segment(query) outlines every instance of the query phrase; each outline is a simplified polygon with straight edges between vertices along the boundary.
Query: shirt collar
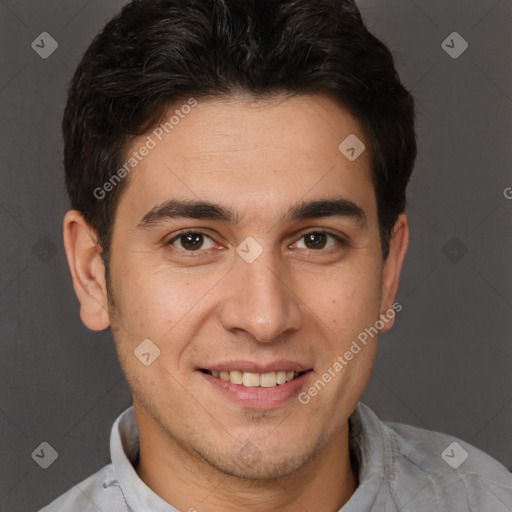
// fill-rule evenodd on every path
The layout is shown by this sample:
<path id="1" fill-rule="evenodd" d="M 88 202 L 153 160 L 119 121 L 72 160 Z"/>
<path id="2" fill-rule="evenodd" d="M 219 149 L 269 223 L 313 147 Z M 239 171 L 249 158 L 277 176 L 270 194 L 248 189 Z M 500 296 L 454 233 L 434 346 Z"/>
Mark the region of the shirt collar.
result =
<path id="1" fill-rule="evenodd" d="M 391 444 L 388 431 L 372 410 L 359 402 L 349 419 L 350 435 L 350 448 L 352 456 L 357 460 L 359 467 L 359 487 L 339 512 L 359 512 L 363 510 L 372 510 L 377 504 L 380 489 L 384 482 L 389 479 L 392 472 L 391 464 L 393 460 Z M 127 504 L 133 512 L 180 512 L 164 501 L 139 478 L 134 468 L 139 455 L 139 440 L 137 424 L 133 406 L 131 406 L 117 418 L 112 428 L 110 443 L 111 457 L 113 468 Z"/>
<path id="2" fill-rule="evenodd" d="M 339 512 L 359 512 L 363 510 L 384 510 L 384 504 L 379 502 L 385 494 L 381 492 L 381 487 L 392 478 L 394 458 L 392 444 L 389 431 L 369 407 L 359 402 L 349 419 L 350 433 L 349 440 L 351 453 L 359 463 L 359 484 L 356 490 L 349 500 Z"/>

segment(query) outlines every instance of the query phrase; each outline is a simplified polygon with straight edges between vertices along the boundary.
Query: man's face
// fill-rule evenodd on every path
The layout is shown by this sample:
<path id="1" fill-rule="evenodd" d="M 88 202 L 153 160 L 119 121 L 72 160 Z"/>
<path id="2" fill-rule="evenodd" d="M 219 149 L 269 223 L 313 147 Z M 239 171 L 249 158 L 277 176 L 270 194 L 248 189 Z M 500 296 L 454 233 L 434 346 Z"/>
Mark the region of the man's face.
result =
<path id="1" fill-rule="evenodd" d="M 115 307 L 109 313 L 120 361 L 133 393 L 139 429 L 150 428 L 163 432 L 170 445 L 178 445 L 226 473 L 251 478 L 274 477 L 294 471 L 342 431 L 371 374 L 377 342 L 371 339 L 340 371 L 314 396 L 298 401 L 345 352 L 360 333 L 375 323 L 391 305 L 381 297 L 383 263 L 379 236 L 376 200 L 370 176 L 369 150 L 352 162 L 337 148 L 351 133 L 365 141 L 359 123 L 330 98 L 301 96 L 295 98 L 252 102 L 245 98 L 203 100 L 162 139 L 143 159 L 130 176 L 116 211 L 110 259 L 110 284 Z M 213 209 L 202 208 L 203 218 L 173 216 L 171 208 L 160 208 L 171 200 L 214 204 L 233 214 L 230 220 L 211 215 Z M 161 351 L 159 357 L 146 367 L 133 352 L 147 338 Z M 317 201 L 339 201 L 337 210 L 312 208 L 297 217 L 291 208 Z M 147 141 L 147 135 L 135 140 L 130 151 L 135 151 Z M 294 370 L 300 375 L 285 384 L 285 378 Z"/>

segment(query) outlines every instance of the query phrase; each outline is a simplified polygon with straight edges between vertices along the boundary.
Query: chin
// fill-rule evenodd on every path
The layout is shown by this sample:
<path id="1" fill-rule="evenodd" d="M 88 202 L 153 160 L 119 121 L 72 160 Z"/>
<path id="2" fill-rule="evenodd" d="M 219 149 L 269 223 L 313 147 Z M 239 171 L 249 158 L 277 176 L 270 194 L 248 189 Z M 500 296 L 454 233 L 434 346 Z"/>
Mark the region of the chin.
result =
<path id="1" fill-rule="evenodd" d="M 277 453 L 276 447 L 268 447 L 264 453 L 249 441 L 235 453 L 228 450 L 221 453 L 217 449 L 206 453 L 199 453 L 201 459 L 211 467 L 227 475 L 243 480 L 264 481 L 279 479 L 297 471 L 315 455 L 319 446 L 309 446 L 302 445 L 299 452 L 291 453 L 292 449 L 297 449 L 297 444 L 283 449 L 285 453 Z"/>
<path id="2" fill-rule="evenodd" d="M 274 460 L 262 460 L 249 466 L 238 460 L 208 461 L 209 465 L 216 467 L 221 472 L 225 474 L 242 480 L 261 481 L 275 480 L 286 476 L 298 470 L 303 465 L 304 461 L 301 457 L 299 461 L 290 459 L 278 461 Z"/>

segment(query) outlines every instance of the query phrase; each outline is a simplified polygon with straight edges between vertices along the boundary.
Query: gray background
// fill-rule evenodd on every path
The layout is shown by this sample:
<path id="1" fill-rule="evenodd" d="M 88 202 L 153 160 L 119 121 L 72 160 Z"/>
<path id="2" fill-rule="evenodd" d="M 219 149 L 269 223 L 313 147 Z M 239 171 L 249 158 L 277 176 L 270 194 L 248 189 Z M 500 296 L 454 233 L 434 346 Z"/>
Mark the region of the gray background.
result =
<path id="1" fill-rule="evenodd" d="M 410 188 L 408 212 L 412 235 L 398 298 L 403 308 L 392 331 L 383 335 L 374 375 L 363 399 L 384 419 L 405 422 L 455 435 L 485 450 L 512 470 L 512 275 L 509 268 L 512 254 L 512 200 L 505 199 L 504 190 L 512 185 L 512 110 L 511 69 L 512 0 L 430 0 L 362 0 L 358 3 L 371 30 L 389 45 L 395 56 L 400 74 L 417 99 L 419 155 Z M 61 241 L 62 218 L 67 206 L 62 177 L 60 119 L 65 100 L 65 88 L 79 59 L 95 33 L 121 7 L 122 1 L 47 1 L 12 0 L 0 2 L 0 132 L 1 158 L 0 217 L 2 222 L 0 253 L 1 368 L 0 405 L 0 511 L 33 512 L 110 461 L 108 443 L 111 423 L 132 401 L 122 376 L 109 332 L 93 333 L 81 324 Z M 32 451 L 45 440 L 60 454 L 56 462 L 44 471 L 31 458 Z M 42 31 L 49 32 L 60 45 L 53 55 L 43 60 L 30 46 Z M 440 45 L 455 30 L 469 42 L 469 50 L 453 60 Z"/>

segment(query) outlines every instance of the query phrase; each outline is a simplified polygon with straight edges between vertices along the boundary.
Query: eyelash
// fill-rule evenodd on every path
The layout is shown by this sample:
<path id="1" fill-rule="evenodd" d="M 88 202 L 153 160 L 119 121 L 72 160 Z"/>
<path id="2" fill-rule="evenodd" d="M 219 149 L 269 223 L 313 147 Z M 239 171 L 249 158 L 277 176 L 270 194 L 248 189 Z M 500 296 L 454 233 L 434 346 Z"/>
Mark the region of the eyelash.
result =
<path id="1" fill-rule="evenodd" d="M 334 238 L 341 247 L 348 247 L 349 245 L 347 241 L 342 236 L 323 230 L 311 230 L 300 234 L 298 241 L 312 234 L 324 234 Z M 188 234 L 193 234 L 202 235 L 213 240 L 208 234 L 202 231 L 191 228 L 179 232 L 168 241 L 166 245 L 172 246 L 173 243 Z M 180 252 L 185 253 L 189 256 L 197 256 L 210 250 L 208 249 L 204 250 L 200 249 L 193 251 L 182 249 L 176 249 Z M 332 251 L 336 247 L 332 247 L 327 249 L 305 249 L 310 252 L 315 253 L 327 253 Z"/>

